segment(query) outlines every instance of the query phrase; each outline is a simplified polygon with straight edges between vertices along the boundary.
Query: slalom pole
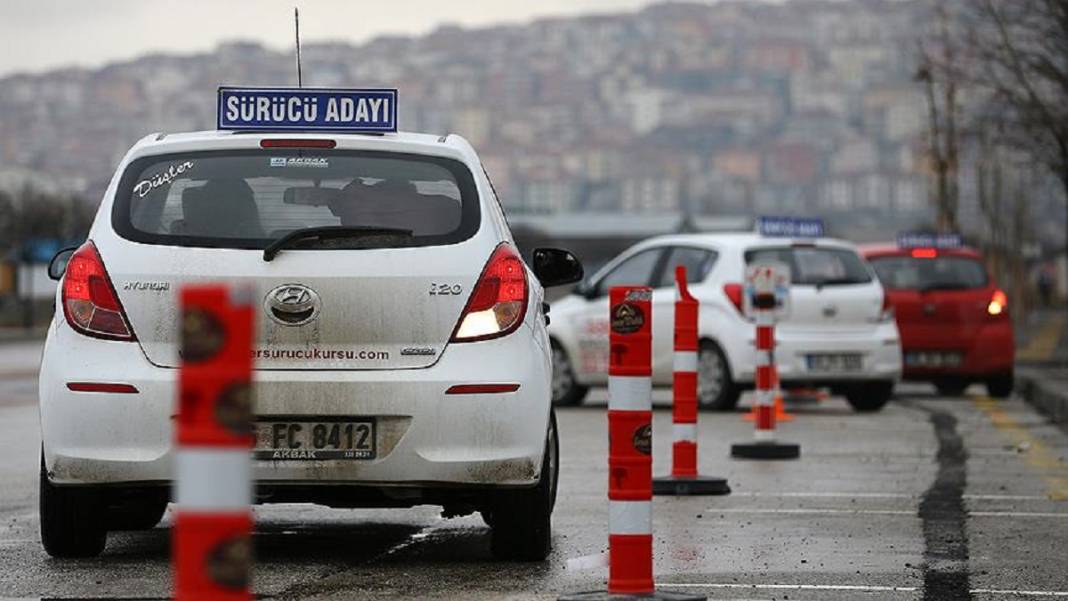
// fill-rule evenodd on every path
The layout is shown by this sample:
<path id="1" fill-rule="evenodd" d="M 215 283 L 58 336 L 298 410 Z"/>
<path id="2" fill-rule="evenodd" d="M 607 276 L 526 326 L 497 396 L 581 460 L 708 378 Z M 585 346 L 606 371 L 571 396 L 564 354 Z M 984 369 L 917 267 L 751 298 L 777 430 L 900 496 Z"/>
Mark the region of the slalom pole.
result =
<path id="1" fill-rule="evenodd" d="M 173 537 L 173 564 L 175 579 L 175 598 L 179 601 L 195 600 L 244 601 L 251 600 L 250 580 L 252 548 L 252 474 L 250 450 L 253 445 L 251 361 L 252 321 L 251 296 L 244 290 L 233 296 L 225 286 L 187 286 L 181 292 L 181 358 L 175 458 L 176 477 L 175 490 L 176 514 Z"/>
<path id="2" fill-rule="evenodd" d="M 698 417 L 697 388 L 699 301 L 691 295 L 688 287 L 685 266 L 678 265 L 675 272 L 676 293 L 674 329 L 673 380 L 673 438 L 671 475 L 653 479 L 653 495 L 722 495 L 731 493 L 726 478 L 703 476 L 698 474 Z"/>

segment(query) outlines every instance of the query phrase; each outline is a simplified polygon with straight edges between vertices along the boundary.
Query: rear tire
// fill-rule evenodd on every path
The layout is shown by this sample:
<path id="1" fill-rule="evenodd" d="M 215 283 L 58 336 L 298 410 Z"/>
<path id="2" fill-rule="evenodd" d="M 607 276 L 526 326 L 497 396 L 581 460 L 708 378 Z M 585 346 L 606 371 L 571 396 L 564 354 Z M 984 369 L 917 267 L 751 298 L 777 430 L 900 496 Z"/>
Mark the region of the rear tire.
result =
<path id="1" fill-rule="evenodd" d="M 740 398 L 741 390 L 733 381 L 727 359 L 720 347 L 714 342 L 706 340 L 701 340 L 698 352 L 698 404 L 703 409 L 715 411 L 733 411 L 736 407 Z"/>
<path id="2" fill-rule="evenodd" d="M 989 396 L 1001 399 L 1009 397 L 1013 391 L 1014 385 L 1014 376 L 1012 372 L 994 377 L 987 380 L 986 385 Z"/>
<path id="3" fill-rule="evenodd" d="M 42 453 L 39 481 L 39 509 L 41 541 L 45 550 L 50 556 L 58 558 L 84 558 L 98 556 L 105 548 L 107 535 L 106 522 L 106 509 L 98 492 L 85 487 L 59 487 L 49 482 Z"/>
<path id="4" fill-rule="evenodd" d="M 894 386 L 893 382 L 867 382 L 869 383 L 858 384 L 847 389 L 845 394 L 848 401 L 855 411 L 862 413 L 878 412 L 888 403 L 892 396 Z"/>
<path id="5" fill-rule="evenodd" d="M 574 368 L 565 350 L 556 340 L 551 340 L 552 365 L 553 371 L 551 383 L 552 393 L 552 404 L 556 406 L 576 406 L 581 404 L 587 395 L 589 388 L 577 382 L 575 378 Z"/>
<path id="6" fill-rule="evenodd" d="M 551 514 L 555 503 L 559 472 L 559 443 L 557 434 L 555 413 L 551 411 L 549 427 L 539 482 L 535 487 L 501 491 L 496 494 L 488 522 L 492 528 L 491 550 L 494 558 L 500 560 L 532 562 L 545 560 L 551 550 Z"/>

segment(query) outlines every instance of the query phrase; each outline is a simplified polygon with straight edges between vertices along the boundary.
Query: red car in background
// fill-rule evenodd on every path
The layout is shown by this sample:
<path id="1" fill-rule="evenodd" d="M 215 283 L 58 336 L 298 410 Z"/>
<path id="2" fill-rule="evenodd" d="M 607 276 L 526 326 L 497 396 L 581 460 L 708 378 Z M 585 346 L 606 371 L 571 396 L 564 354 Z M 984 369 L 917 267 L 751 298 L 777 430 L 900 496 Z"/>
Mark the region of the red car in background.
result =
<path id="1" fill-rule="evenodd" d="M 903 355 L 903 379 L 932 382 L 942 395 L 959 396 L 971 383 L 984 383 L 991 397 L 1007 397 L 1013 389 L 1014 335 L 1006 295 L 996 284 L 985 265 L 982 255 L 974 249 L 964 247 L 947 248 L 882 245 L 861 248 L 884 286 L 888 302 L 895 312 Z"/>

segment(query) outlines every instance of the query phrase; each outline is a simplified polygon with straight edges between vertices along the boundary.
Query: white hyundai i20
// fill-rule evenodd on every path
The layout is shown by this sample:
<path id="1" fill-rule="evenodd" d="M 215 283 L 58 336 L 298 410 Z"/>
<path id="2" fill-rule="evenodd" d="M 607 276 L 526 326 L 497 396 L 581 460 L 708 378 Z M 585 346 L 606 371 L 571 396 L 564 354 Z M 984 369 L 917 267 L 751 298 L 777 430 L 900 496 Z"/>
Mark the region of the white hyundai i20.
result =
<path id="1" fill-rule="evenodd" d="M 48 332 L 39 381 L 42 450 L 40 484 L 41 535 L 45 550 L 54 556 L 91 556 L 103 551 L 108 530 L 150 528 L 162 518 L 172 475 L 174 401 L 179 364 L 178 291 L 185 284 L 221 282 L 258 289 L 254 345 L 257 443 L 254 453 L 257 502 L 313 502 L 338 507 L 405 507 L 422 504 L 442 505 L 449 516 L 479 511 L 491 527 L 496 557 L 537 561 L 548 554 L 558 463 L 557 437 L 550 399 L 551 365 L 542 287 L 581 279 L 581 266 L 566 250 L 538 249 L 530 270 L 519 255 L 492 187 L 472 147 L 459 136 L 235 133 L 209 132 L 146 136 L 126 154 L 108 188 L 85 244 L 56 258 L 49 270 L 60 278 L 56 314 Z M 359 434 L 335 436 L 332 429 Z"/>
<path id="2" fill-rule="evenodd" d="M 791 280 L 789 308 L 776 327 L 775 361 L 784 386 L 825 386 L 844 394 L 857 411 L 879 411 L 890 398 L 902 368 L 899 334 L 882 286 L 852 243 L 823 237 L 796 239 L 764 236 L 754 233 L 664 235 L 641 242 L 622 253 L 575 290 L 574 294 L 554 304 L 550 331 L 554 362 L 553 397 L 557 404 L 581 403 L 589 387 L 603 385 L 606 379 L 608 321 L 607 290 L 614 285 L 633 284 L 653 287 L 653 385 L 671 386 L 676 265 L 686 266 L 690 292 L 700 301 L 699 323 L 698 400 L 706 409 L 733 410 L 742 391 L 754 385 L 756 357 L 754 324 L 742 314 L 745 266 L 761 260 L 773 260 L 790 266 Z"/>

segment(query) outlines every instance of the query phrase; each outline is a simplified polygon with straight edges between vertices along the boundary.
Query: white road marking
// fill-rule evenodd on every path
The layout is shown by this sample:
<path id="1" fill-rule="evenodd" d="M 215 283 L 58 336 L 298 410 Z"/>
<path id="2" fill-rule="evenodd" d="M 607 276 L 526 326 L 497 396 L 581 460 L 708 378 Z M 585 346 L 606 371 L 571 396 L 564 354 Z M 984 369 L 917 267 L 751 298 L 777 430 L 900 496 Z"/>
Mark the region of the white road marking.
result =
<path id="1" fill-rule="evenodd" d="M 754 514 L 770 514 L 803 515 L 807 514 L 822 515 L 889 515 L 918 516 L 917 510 L 865 509 L 809 508 L 710 508 L 706 511 L 711 513 Z M 1068 518 L 1068 512 L 1028 512 L 1006 511 L 968 511 L 967 517 L 1004 517 L 1008 518 L 1021 517 L 1052 518 Z"/>
<path id="2" fill-rule="evenodd" d="M 841 498 L 904 499 L 919 500 L 922 496 L 917 494 L 893 493 L 834 492 L 783 492 L 779 493 L 743 492 L 733 492 L 731 496 L 736 497 L 769 498 Z M 963 498 L 967 500 L 996 500 L 1039 501 L 1050 500 L 1048 495 L 1019 495 L 997 494 L 964 494 Z"/>
<path id="3" fill-rule="evenodd" d="M 655 586 L 667 589 L 678 588 L 742 589 L 757 590 L 797 590 L 820 591 L 888 592 L 911 593 L 921 591 L 920 587 L 908 586 L 862 585 L 794 584 L 765 583 L 761 584 L 729 583 L 691 583 L 657 582 Z M 1068 597 L 1068 591 L 1054 591 L 1011 589 L 970 589 L 969 594 L 1044 597 Z"/>

